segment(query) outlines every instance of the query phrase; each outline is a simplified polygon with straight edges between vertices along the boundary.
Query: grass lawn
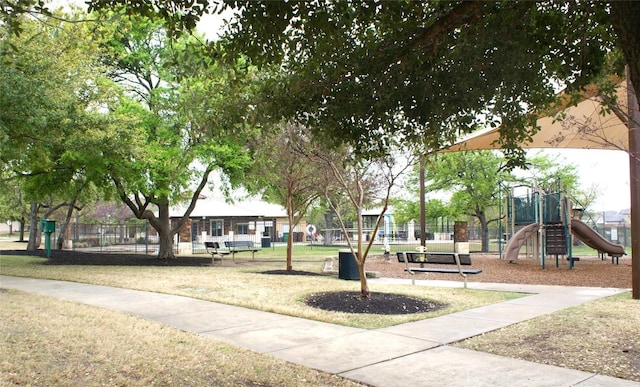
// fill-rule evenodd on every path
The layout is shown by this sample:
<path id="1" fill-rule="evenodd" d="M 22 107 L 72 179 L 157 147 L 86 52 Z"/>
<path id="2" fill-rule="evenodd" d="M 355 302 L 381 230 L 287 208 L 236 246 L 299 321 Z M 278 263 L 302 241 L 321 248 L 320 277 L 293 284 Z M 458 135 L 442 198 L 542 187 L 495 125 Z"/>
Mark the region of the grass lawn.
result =
<path id="1" fill-rule="evenodd" d="M 406 285 L 370 285 L 371 292 L 389 292 L 433 300 L 449 306 L 440 310 L 428 313 L 397 315 L 384 315 L 339 313 L 317 309 L 306 305 L 304 300 L 308 295 L 329 291 L 360 291 L 360 281 L 345 281 L 332 276 L 265 275 L 263 271 L 285 268 L 283 261 L 257 261 L 249 260 L 247 265 L 190 267 L 100 266 L 42 265 L 44 258 L 0 255 L 0 274 L 80 282 L 179 295 L 327 322 L 368 329 L 374 329 L 434 317 L 484 305 L 503 301 L 523 296 L 515 293 L 482 291 L 466 289 L 429 288 Z M 295 270 L 321 273 L 324 259 L 296 260 Z"/>
<path id="2" fill-rule="evenodd" d="M 356 386 L 361 385 L 337 376 L 278 360 L 272 357 L 244 350 L 211 338 L 207 338 L 168 327 L 162 324 L 91 306 L 10 290 L 0 292 L 0 333 L 1 337 L 0 385 L 79 386 L 240 386 Z"/>

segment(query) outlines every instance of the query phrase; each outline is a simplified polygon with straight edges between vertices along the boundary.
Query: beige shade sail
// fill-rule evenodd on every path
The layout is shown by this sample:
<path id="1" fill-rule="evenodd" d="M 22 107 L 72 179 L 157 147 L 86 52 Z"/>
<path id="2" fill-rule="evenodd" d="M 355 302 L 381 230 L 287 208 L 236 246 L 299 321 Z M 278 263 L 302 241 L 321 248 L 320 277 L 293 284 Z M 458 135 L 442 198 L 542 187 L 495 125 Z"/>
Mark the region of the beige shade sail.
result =
<path id="1" fill-rule="evenodd" d="M 602 99 L 597 93 L 597 89 L 593 86 L 585 92 L 584 99 L 576 105 L 567 107 L 559 113 L 552 116 L 546 116 L 538 119 L 537 123 L 540 129 L 532 138 L 532 142 L 520 143 L 521 148 L 567 148 L 586 149 L 629 150 L 629 130 L 625 123 L 627 119 L 627 86 L 624 82 L 617 87 L 617 102 L 615 108 L 603 113 Z M 499 128 L 480 131 L 441 151 L 443 152 L 473 150 L 499 149 L 501 146 L 499 142 Z"/>

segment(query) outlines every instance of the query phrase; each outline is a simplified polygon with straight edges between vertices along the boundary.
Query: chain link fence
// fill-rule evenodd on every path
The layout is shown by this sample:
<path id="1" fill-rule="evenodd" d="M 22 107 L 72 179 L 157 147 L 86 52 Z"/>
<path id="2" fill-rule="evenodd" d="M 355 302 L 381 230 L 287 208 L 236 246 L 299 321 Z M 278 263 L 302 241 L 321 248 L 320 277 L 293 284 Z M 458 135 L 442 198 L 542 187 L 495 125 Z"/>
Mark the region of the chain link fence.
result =
<path id="1" fill-rule="evenodd" d="M 116 224 L 103 223 L 97 224 L 89 224 L 73 223 L 69 225 L 65 239 L 66 248 L 78 251 L 114 252 L 125 253 L 155 254 L 158 250 L 158 233 L 145 221 Z"/>
<path id="2" fill-rule="evenodd" d="M 120 224 L 71 224 L 67 230 L 65 248 L 80 251 L 115 252 L 123 253 L 156 254 L 159 248 L 157 232 L 146 222 L 140 222 Z M 330 229 L 328 230 L 318 230 L 314 235 L 300 232 L 281 238 L 274 239 L 257 235 L 236 235 L 233 239 L 252 240 L 255 246 L 275 251 L 284 250 L 287 244 L 287 240 L 290 236 L 297 252 L 327 246 L 346 248 L 347 244 L 344 232 L 340 229 Z M 375 236 L 371 230 L 363 230 L 363 241 L 368 243 L 373 236 L 377 250 L 382 251 L 385 244 L 389 245 L 392 251 L 417 249 L 420 244 L 419 229 L 406 225 L 398 225 L 392 233 L 379 230 Z M 454 251 L 454 231 L 452 226 L 440 226 L 436 227 L 427 227 L 426 244 L 429 251 Z M 607 240 L 618 243 L 628 248 L 631 243 L 631 227 L 626 225 L 600 227 L 594 229 Z M 506 228 L 490 227 L 488 231 L 489 237 L 488 253 L 500 253 L 510 236 Z M 468 230 L 469 252 L 480 252 L 482 235 L 479 226 L 470 224 Z M 190 242 L 189 254 L 207 254 L 203 240 L 199 237 Z M 176 254 L 183 254 L 185 249 L 180 249 L 185 243 L 173 243 Z M 348 229 L 349 237 L 354 243 L 357 239 L 357 230 Z M 581 245 L 580 241 L 574 237 L 574 245 Z M 219 241 L 230 240 L 225 236 L 221 236 Z"/>

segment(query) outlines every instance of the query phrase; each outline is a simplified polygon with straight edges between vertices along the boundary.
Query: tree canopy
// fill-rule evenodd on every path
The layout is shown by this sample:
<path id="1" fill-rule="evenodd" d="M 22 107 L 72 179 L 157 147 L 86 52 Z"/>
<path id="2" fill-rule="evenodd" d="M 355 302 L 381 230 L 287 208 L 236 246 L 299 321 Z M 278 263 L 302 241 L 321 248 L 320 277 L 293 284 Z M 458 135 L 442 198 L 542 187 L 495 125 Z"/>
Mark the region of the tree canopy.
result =
<path id="1" fill-rule="evenodd" d="M 97 59 L 96 41 L 88 24 L 77 22 L 77 14 L 62 14 L 56 13 L 39 21 L 26 18 L 21 19 L 21 34 L 11 34 L 7 27 L 0 29 L 0 146 L 0 156 L 3 178 L 12 180 L 11 185 L 20 188 L 21 209 L 30 214 L 32 224 L 37 223 L 38 209 L 47 206 L 51 209 L 53 199 L 58 202 L 53 206 L 67 205 L 71 209 L 92 186 L 105 184 L 105 179 L 101 171 L 92 168 L 97 134 L 105 121 L 96 108 L 112 90 Z M 29 249 L 37 249 L 36 240 L 37 227 L 31 227 Z M 26 202 L 31 202 L 30 209 L 26 210 Z"/>
<path id="2" fill-rule="evenodd" d="M 147 219 L 160 235 L 160 258 L 173 258 L 172 238 L 185 223 L 199 196 L 208 183 L 209 174 L 219 168 L 229 183 L 237 183 L 244 169 L 249 166 L 250 155 L 244 145 L 242 120 L 235 121 L 240 115 L 233 113 L 249 105 L 233 104 L 235 91 L 242 86 L 242 77 L 251 75 L 245 67 L 234 69 L 206 60 L 197 40 L 185 35 L 174 41 L 168 40 L 163 26 L 157 21 L 137 16 L 116 18 L 120 23 L 108 31 L 113 34 L 105 44 L 107 54 L 102 58 L 112 71 L 109 76 L 125 88 L 126 92 L 112 108 L 114 123 L 121 130 L 126 128 L 134 145 L 124 155 L 121 149 L 105 148 L 102 154 L 104 167 L 114 184 L 120 198 L 139 219 Z M 171 225 L 169 217 L 170 205 L 189 202 L 184 214 Z M 189 63 L 204 61 L 205 65 L 189 67 Z M 174 65 L 178 62 L 184 63 L 184 67 Z"/>

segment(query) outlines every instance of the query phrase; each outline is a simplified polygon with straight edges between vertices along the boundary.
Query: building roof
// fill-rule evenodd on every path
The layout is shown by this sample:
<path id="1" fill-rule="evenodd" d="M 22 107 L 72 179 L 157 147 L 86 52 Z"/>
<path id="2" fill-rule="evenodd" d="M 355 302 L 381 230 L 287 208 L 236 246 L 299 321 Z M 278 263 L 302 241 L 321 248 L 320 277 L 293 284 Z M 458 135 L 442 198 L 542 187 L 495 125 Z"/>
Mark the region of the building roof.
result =
<path id="1" fill-rule="evenodd" d="M 276 218 L 287 216 L 286 209 L 282 206 L 255 199 L 246 200 L 229 203 L 220 199 L 203 197 L 198 200 L 194 209 L 189 218 L 216 217 L 253 217 Z M 170 217 L 179 217 L 183 215 L 187 205 L 183 205 L 170 208 Z"/>
<path id="2" fill-rule="evenodd" d="M 597 217 L 596 221 L 599 223 L 603 223 L 603 222 L 607 224 L 612 223 L 624 223 L 624 215 L 615 211 L 602 211 L 604 212 L 597 213 Z"/>

